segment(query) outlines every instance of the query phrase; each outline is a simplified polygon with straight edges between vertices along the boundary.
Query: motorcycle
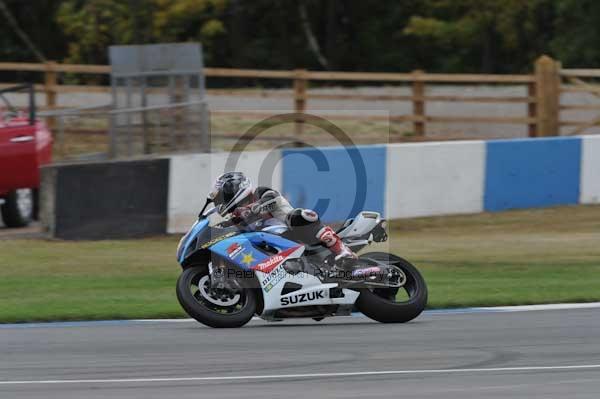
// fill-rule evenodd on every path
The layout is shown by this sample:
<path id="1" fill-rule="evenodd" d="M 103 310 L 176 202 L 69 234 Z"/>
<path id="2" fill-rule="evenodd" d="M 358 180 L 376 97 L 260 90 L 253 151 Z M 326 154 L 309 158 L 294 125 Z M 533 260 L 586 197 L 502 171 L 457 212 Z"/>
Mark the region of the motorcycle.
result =
<path id="1" fill-rule="evenodd" d="M 210 327 L 221 328 L 242 327 L 256 315 L 267 321 L 278 321 L 290 318 L 312 318 L 317 321 L 333 316 L 349 316 L 355 309 L 374 320 L 385 323 L 404 323 L 416 318 L 425 308 L 427 301 L 427 287 L 422 275 L 411 263 L 395 255 L 382 252 L 372 252 L 360 255 L 351 271 L 335 269 L 332 251 L 321 245 L 307 245 L 293 240 L 286 224 L 264 224 L 262 220 L 233 225 L 226 220 L 211 226 L 210 216 L 217 213 L 217 207 L 207 208 L 212 201 L 207 199 L 198 219 L 180 241 L 177 251 L 177 259 L 183 270 L 177 281 L 176 290 L 178 301 L 189 316 Z M 362 211 L 355 218 L 347 220 L 337 232 L 344 243 L 356 252 L 374 242 L 387 241 L 386 222 L 377 212 Z"/>

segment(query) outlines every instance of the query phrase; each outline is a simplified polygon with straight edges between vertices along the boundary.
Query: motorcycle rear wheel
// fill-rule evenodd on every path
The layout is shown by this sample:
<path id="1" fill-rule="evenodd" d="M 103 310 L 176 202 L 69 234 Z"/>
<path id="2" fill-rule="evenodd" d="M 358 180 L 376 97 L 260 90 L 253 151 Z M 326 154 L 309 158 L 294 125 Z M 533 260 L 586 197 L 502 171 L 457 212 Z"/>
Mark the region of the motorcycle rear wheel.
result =
<path id="1" fill-rule="evenodd" d="M 203 266 L 194 266 L 184 270 L 178 279 L 176 289 L 177 297 L 180 304 L 188 315 L 201 323 L 214 328 L 235 328 L 243 326 L 250 321 L 256 312 L 257 304 L 256 296 L 252 290 L 239 284 L 239 290 L 229 296 L 230 297 L 222 300 L 223 305 L 219 306 L 219 297 L 207 297 L 207 287 L 199 287 L 207 284 L 208 268 Z"/>
<path id="2" fill-rule="evenodd" d="M 414 319 L 426 308 L 428 294 L 426 283 L 420 272 L 411 263 L 404 259 L 391 254 L 379 252 L 363 254 L 360 258 L 370 258 L 382 262 L 389 263 L 402 269 L 406 276 L 406 282 L 402 288 L 387 288 L 363 289 L 355 305 L 363 314 L 372 319 L 384 323 L 404 323 Z M 407 300 L 397 301 L 398 291 L 402 289 L 406 290 Z"/>

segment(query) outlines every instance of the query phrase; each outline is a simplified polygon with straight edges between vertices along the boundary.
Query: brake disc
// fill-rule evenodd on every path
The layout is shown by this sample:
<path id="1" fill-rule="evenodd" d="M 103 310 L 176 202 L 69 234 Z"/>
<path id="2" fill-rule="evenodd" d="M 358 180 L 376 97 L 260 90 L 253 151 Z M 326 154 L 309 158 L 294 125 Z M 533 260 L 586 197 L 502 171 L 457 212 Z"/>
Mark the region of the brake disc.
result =
<path id="1" fill-rule="evenodd" d="M 198 283 L 198 287 L 201 294 L 203 298 L 212 303 L 219 306 L 224 307 L 229 307 L 234 305 L 238 303 L 240 299 L 240 294 L 218 295 L 210 287 L 210 279 L 208 275 L 202 277 Z M 221 291 L 228 292 L 223 290 Z"/>

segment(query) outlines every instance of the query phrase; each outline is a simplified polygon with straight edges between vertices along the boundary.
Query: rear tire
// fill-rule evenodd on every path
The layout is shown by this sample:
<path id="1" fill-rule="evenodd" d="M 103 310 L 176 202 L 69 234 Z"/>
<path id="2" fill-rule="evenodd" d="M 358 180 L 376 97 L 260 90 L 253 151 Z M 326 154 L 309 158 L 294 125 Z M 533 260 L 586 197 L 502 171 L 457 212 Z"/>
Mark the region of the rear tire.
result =
<path id="1" fill-rule="evenodd" d="M 382 262 L 388 262 L 402 269 L 407 278 L 404 288 L 407 292 L 409 296 L 409 300 L 402 302 L 394 302 L 399 288 L 380 288 L 372 290 L 366 289 L 362 290 L 356 304 L 357 309 L 371 319 L 384 323 L 405 323 L 417 317 L 426 307 L 428 294 L 426 284 L 420 272 L 409 262 L 404 259 L 391 254 L 375 252 L 362 255 L 361 258 L 370 258 Z"/>
<path id="2" fill-rule="evenodd" d="M 251 289 L 244 287 L 242 293 L 244 302 L 240 309 L 232 313 L 221 313 L 215 310 L 211 310 L 195 297 L 191 289 L 197 281 L 203 277 L 208 275 L 208 268 L 204 266 L 194 266 L 184 270 L 178 279 L 176 289 L 177 297 L 181 305 L 188 315 L 201 323 L 214 328 L 237 328 L 243 326 L 251 320 L 255 313 L 257 306 L 257 302 L 255 294 Z"/>
<path id="3" fill-rule="evenodd" d="M 8 227 L 23 227 L 28 225 L 32 221 L 35 210 L 35 202 L 33 190 L 29 188 L 23 188 L 11 192 L 6 196 L 4 204 L 0 207 L 0 211 L 5 225 Z"/>

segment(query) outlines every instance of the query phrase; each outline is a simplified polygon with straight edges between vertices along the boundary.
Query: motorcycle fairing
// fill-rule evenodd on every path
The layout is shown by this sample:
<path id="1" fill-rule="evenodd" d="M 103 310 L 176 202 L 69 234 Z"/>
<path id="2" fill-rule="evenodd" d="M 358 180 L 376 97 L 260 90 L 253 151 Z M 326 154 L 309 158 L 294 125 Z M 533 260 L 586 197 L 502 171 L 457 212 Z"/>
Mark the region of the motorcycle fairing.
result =
<path id="1" fill-rule="evenodd" d="M 305 246 L 277 235 L 262 231 L 242 232 L 237 227 L 223 228 L 214 228 L 209 226 L 208 220 L 203 219 L 196 222 L 189 231 L 182 239 L 178 254 L 178 258 L 181 264 L 197 251 L 209 251 L 238 266 L 243 270 L 253 270 L 262 290 L 264 303 L 263 310 L 260 316 L 267 319 L 272 318 L 277 318 L 277 311 L 286 308 L 326 305 L 352 306 L 359 294 L 357 291 L 343 289 L 343 296 L 330 297 L 330 289 L 338 287 L 336 283 L 325 284 L 317 277 L 308 273 L 299 273 L 291 274 L 286 271 L 285 266 L 286 261 L 299 258 L 304 254 Z M 292 292 L 282 293 L 287 282 L 302 288 Z M 275 255 L 261 250 L 266 245 L 278 251 Z"/>
<path id="2" fill-rule="evenodd" d="M 262 232 L 249 232 L 226 238 L 210 246 L 210 251 L 228 260 L 244 270 L 254 270 L 255 267 L 272 257 L 279 256 L 289 250 L 304 246 L 276 235 Z M 279 254 L 272 255 L 266 254 L 257 248 L 266 244 L 278 250 Z"/>
<path id="3" fill-rule="evenodd" d="M 183 264 L 186 259 L 197 251 L 200 250 L 206 250 L 208 249 L 218 242 L 235 235 L 239 234 L 239 229 L 235 227 L 217 228 L 209 226 L 209 221 L 205 219 L 202 219 L 195 222 L 188 233 L 181 240 L 177 255 L 177 258 L 180 264 Z"/>
<path id="4" fill-rule="evenodd" d="M 197 247 L 197 245 L 191 246 L 197 239 L 198 234 L 200 233 L 208 226 L 209 222 L 206 218 L 195 222 L 190 229 L 182 238 L 179 245 L 177 253 L 177 259 L 182 266 L 187 256 L 191 255 Z"/>

